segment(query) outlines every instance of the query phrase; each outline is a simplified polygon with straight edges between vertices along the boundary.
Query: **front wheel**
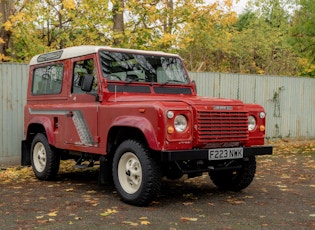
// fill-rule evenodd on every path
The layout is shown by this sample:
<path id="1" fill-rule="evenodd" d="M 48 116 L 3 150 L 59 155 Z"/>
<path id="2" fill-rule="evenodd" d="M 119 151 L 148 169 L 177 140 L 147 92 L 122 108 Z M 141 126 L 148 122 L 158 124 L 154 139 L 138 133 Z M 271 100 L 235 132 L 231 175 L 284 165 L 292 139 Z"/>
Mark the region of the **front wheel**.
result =
<path id="1" fill-rule="evenodd" d="M 239 191 L 249 186 L 253 180 L 255 175 L 256 169 L 256 163 L 255 156 L 251 156 L 243 160 L 235 162 L 236 166 L 240 165 L 241 167 L 239 169 L 233 170 L 225 170 L 219 171 L 209 172 L 209 175 L 214 184 L 219 188 L 223 190 L 238 191 Z"/>
<path id="2" fill-rule="evenodd" d="M 32 142 L 31 149 L 31 162 L 34 173 L 37 178 L 43 180 L 50 180 L 55 178 L 59 170 L 60 162 L 60 158 L 58 153 L 53 151 L 53 150 L 48 141 L 45 135 L 41 133 L 38 133 L 34 138 Z"/>
<path id="3" fill-rule="evenodd" d="M 113 160 L 113 178 L 114 184 L 118 193 L 124 202 L 134 205 L 141 206 L 145 206 L 152 202 L 154 198 L 158 195 L 160 189 L 161 179 L 161 172 L 156 162 L 150 155 L 147 148 L 140 142 L 133 140 L 126 140 L 120 144 L 115 153 Z"/>

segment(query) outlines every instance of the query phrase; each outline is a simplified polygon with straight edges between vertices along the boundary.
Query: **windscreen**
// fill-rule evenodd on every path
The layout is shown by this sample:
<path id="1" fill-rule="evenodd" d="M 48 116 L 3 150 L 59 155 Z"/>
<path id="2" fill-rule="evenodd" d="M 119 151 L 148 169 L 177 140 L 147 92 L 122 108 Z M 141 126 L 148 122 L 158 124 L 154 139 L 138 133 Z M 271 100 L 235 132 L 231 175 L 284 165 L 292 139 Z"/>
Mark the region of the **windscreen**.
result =
<path id="1" fill-rule="evenodd" d="M 148 55 L 128 53 L 105 51 L 100 51 L 100 58 L 103 77 L 108 78 L 106 79 L 115 81 L 136 82 L 146 82 L 166 84 L 188 84 L 189 82 L 187 75 L 182 62 L 180 58 L 176 57 L 168 56 Z"/>

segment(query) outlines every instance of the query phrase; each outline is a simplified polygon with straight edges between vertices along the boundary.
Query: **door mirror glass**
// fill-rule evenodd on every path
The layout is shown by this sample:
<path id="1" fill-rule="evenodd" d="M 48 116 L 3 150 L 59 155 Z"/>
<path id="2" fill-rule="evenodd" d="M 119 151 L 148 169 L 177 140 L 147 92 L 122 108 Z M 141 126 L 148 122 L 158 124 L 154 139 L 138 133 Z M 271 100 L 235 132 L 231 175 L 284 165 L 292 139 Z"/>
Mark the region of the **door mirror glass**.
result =
<path id="1" fill-rule="evenodd" d="M 93 88 L 94 78 L 92 75 L 84 75 L 83 80 L 82 78 L 81 89 L 82 90 L 86 92 L 91 92 L 92 88 Z"/>

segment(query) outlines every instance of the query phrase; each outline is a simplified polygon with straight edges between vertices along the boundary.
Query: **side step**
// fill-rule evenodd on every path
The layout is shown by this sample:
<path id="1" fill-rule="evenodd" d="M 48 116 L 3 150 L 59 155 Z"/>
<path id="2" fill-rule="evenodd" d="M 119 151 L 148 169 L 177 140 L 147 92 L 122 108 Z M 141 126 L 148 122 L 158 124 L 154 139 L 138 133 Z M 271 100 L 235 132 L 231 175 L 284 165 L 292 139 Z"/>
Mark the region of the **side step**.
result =
<path id="1" fill-rule="evenodd" d="M 87 160 L 83 157 L 85 156 L 81 156 L 76 163 L 76 166 L 75 164 L 74 168 L 79 169 L 84 169 L 89 167 L 93 167 L 94 166 L 94 162 L 95 162 L 93 158 L 91 156 L 91 158 Z M 90 161 L 89 162 L 88 164 L 84 164 L 82 163 L 86 161 Z"/>

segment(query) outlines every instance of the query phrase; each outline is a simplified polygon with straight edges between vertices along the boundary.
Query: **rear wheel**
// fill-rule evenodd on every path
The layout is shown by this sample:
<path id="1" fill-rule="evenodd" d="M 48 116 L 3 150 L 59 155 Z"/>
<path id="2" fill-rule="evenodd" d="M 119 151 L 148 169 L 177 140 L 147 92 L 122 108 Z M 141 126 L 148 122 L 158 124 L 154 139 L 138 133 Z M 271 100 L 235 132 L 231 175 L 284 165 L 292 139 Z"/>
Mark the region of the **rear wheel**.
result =
<path id="1" fill-rule="evenodd" d="M 256 169 L 256 163 L 255 156 L 251 156 L 241 161 L 237 161 L 236 164 L 242 166 L 238 169 L 234 170 L 229 170 L 219 171 L 209 172 L 209 175 L 214 184 L 219 188 L 223 190 L 239 191 L 249 186 L 253 180 L 255 175 Z"/>
<path id="2" fill-rule="evenodd" d="M 47 139 L 45 135 L 40 133 L 34 137 L 34 138 L 32 142 L 31 149 L 31 162 L 34 173 L 37 178 L 43 180 L 47 180 L 54 179 L 56 176 L 59 170 L 60 160 L 59 154 L 54 152 Z"/>
<path id="3" fill-rule="evenodd" d="M 160 189 L 161 177 L 160 169 L 154 159 L 150 155 L 146 147 L 140 142 L 133 140 L 126 140 L 120 144 L 120 145 L 117 149 L 113 159 L 113 180 L 116 188 L 123 201 L 130 204 L 140 206 L 148 205 L 158 194 Z"/>

